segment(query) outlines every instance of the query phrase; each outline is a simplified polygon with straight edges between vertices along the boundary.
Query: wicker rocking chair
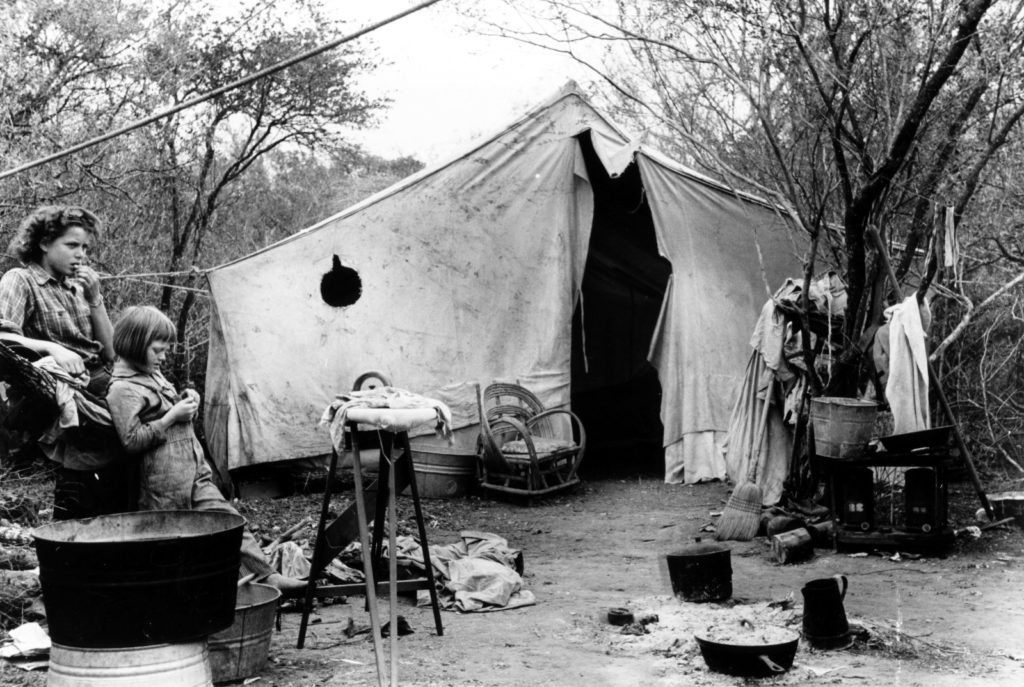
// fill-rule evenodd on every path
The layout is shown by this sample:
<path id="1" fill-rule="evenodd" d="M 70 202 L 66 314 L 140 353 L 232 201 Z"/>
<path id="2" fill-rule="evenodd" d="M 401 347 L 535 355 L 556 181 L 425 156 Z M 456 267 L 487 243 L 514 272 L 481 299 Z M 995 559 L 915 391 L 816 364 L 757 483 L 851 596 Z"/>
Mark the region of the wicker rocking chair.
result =
<path id="1" fill-rule="evenodd" d="M 495 383 L 483 389 L 477 384 L 477 392 L 480 423 L 478 474 L 480 485 L 483 489 L 531 498 L 570 488 L 580 482 L 577 472 L 585 450 L 586 433 L 578 417 L 568 410 L 556 409 L 546 410 L 534 393 L 518 385 Z M 560 415 L 568 419 L 572 434 L 559 437 Z"/>

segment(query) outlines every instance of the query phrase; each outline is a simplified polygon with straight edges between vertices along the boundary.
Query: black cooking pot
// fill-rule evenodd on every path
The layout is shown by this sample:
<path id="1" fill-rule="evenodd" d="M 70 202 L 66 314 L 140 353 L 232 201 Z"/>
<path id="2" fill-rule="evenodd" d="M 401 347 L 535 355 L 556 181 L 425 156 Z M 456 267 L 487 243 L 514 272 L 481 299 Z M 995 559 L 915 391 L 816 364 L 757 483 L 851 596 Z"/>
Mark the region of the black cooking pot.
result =
<path id="1" fill-rule="evenodd" d="M 732 594 L 731 550 L 720 543 L 700 543 L 699 538 L 696 543 L 666 554 L 666 559 L 672 588 L 675 596 L 681 600 L 691 602 L 700 602 L 721 601 L 729 598 Z"/>
<path id="2" fill-rule="evenodd" d="M 57 522 L 37 528 L 33 533 L 40 569 L 40 581 L 50 636 L 58 644 L 84 648 L 113 648 L 195 640 L 233 625 L 243 520 L 242 516 L 228 513 L 191 511 L 150 511 Z"/>
<path id="3" fill-rule="evenodd" d="M 798 645 L 799 637 L 798 633 L 784 628 L 772 628 L 773 633 L 786 635 L 789 639 L 774 643 L 746 643 L 718 641 L 707 635 L 694 635 L 707 666 L 713 671 L 736 676 L 762 678 L 780 674 L 789 670 L 792 666 Z M 753 631 L 753 626 L 745 619 L 740 622 Z"/>

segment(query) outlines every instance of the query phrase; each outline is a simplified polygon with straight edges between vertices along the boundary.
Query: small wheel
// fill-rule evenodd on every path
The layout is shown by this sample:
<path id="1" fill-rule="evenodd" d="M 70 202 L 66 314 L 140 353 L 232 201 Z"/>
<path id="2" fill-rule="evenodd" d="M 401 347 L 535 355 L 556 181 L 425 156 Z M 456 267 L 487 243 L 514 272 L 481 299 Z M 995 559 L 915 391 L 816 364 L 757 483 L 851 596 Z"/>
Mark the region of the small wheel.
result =
<path id="1" fill-rule="evenodd" d="M 362 374 L 357 378 L 353 386 L 354 391 L 370 390 L 384 386 L 391 386 L 390 381 L 385 374 L 377 371 L 370 371 Z"/>

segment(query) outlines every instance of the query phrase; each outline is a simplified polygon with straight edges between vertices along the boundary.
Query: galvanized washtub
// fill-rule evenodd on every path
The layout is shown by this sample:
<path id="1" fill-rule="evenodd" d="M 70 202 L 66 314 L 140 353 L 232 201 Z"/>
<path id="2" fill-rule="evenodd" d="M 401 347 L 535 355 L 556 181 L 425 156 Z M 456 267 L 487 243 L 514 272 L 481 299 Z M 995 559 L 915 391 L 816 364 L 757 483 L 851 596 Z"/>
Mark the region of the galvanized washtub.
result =
<path id="1" fill-rule="evenodd" d="M 212 687 L 211 669 L 205 642 L 193 642 L 121 648 L 75 648 L 54 644 L 51 649 L 46 687 L 178 687 Z"/>
<path id="2" fill-rule="evenodd" d="M 210 636 L 207 643 L 213 679 L 215 683 L 241 680 L 258 674 L 264 667 L 268 658 L 278 603 L 282 593 L 272 586 L 263 584 L 247 584 L 239 587 L 233 624 L 228 628 Z"/>
<path id="3" fill-rule="evenodd" d="M 192 511 L 148 511 L 57 522 L 37 528 L 33 533 L 40 569 L 40 579 L 50 636 L 55 643 L 71 647 L 100 648 L 128 647 L 194 640 L 230 626 L 233 622 L 240 555 L 239 550 L 244 519 L 236 514 Z"/>

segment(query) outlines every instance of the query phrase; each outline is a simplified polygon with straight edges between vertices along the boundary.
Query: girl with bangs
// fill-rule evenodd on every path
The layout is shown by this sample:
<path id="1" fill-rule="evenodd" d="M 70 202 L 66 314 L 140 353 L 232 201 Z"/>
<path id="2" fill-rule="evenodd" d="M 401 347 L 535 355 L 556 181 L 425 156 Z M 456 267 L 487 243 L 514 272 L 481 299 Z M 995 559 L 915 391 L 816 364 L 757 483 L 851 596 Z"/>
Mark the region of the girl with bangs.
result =
<path id="1" fill-rule="evenodd" d="M 118 358 L 114 365 L 107 400 L 113 423 L 128 455 L 141 457 L 138 509 L 143 510 L 204 510 L 238 514 L 213 482 L 213 474 L 191 424 L 199 408 L 200 396 L 193 388 L 179 393 L 160 371 L 176 335 L 174 324 L 159 310 L 148 305 L 126 308 L 114 327 L 113 346 Z M 270 584 L 287 593 L 296 593 L 305 589 L 306 582 L 283 576 L 271 567 L 253 535 L 245 528 L 241 548 L 241 576 L 252 572 L 255 580 Z"/>

